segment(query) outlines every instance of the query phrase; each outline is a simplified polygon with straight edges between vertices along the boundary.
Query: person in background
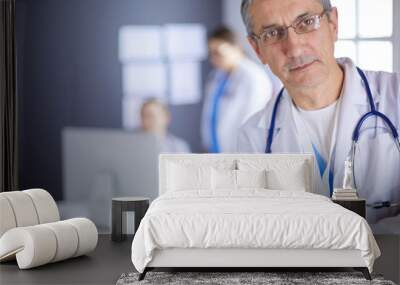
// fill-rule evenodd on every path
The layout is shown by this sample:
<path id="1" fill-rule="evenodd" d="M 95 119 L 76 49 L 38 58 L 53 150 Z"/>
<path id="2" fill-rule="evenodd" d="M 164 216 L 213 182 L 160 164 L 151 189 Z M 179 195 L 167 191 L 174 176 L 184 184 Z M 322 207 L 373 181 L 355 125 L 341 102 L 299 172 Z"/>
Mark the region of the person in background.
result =
<path id="1" fill-rule="evenodd" d="M 141 123 L 141 128 L 144 132 L 156 135 L 160 140 L 161 152 L 174 153 L 189 153 L 190 149 L 189 145 L 183 140 L 173 135 L 168 132 L 168 128 L 171 120 L 171 116 L 169 111 L 165 105 L 159 101 L 155 99 L 149 99 L 143 103 L 140 111 Z"/>
<path id="2" fill-rule="evenodd" d="M 273 85 L 266 72 L 260 65 L 248 59 L 243 52 L 238 42 L 234 33 L 229 29 L 225 27 L 220 27 L 211 34 L 208 41 L 210 61 L 214 68 L 207 81 L 205 98 L 202 115 L 201 132 L 203 146 L 207 152 L 216 153 L 236 152 L 237 138 L 240 126 L 253 114 L 262 109 L 270 98 L 273 91 Z"/>

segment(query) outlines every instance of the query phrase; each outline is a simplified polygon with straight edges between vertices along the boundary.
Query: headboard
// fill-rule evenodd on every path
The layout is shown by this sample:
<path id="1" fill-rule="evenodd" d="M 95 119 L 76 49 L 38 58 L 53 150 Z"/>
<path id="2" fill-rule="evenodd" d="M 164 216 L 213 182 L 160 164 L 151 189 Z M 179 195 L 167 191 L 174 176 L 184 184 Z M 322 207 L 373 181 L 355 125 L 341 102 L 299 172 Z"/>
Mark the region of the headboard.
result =
<path id="1" fill-rule="evenodd" d="M 311 154 L 159 154 L 159 196 L 167 191 L 167 172 L 168 164 L 172 162 L 183 165 L 194 165 L 209 166 L 222 169 L 240 169 L 240 165 L 246 164 L 251 166 L 251 162 L 259 163 L 275 169 L 281 166 L 293 163 L 300 163 L 304 162 L 308 192 L 314 192 L 313 186 L 314 164 L 314 156 Z"/>

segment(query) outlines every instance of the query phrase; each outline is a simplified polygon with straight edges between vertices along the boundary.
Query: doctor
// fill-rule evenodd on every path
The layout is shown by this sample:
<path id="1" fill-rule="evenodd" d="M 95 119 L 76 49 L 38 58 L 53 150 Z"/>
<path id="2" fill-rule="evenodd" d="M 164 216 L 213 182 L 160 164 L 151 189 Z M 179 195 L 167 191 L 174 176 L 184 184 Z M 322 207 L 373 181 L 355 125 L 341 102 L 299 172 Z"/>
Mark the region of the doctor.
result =
<path id="1" fill-rule="evenodd" d="M 347 58 L 335 60 L 334 55 L 334 45 L 338 35 L 338 13 L 336 8 L 332 8 L 329 0 L 242 0 L 241 12 L 248 32 L 248 40 L 263 63 L 268 64 L 284 85 L 284 89 L 270 100 L 265 109 L 250 118 L 242 128 L 239 136 L 238 147 L 239 152 L 313 153 L 316 159 L 316 164 L 314 186 L 315 192 L 330 196 L 334 187 L 341 188 L 344 174 L 344 163 L 351 153 L 352 139 L 357 125 L 361 118 L 372 109 L 385 115 L 398 130 L 400 123 L 400 76 L 396 74 L 358 70 L 352 61 Z M 367 204 L 390 200 L 394 204 L 400 200 L 400 154 L 392 135 L 392 131 L 381 117 L 371 116 L 362 123 L 355 153 L 354 174 L 359 197 L 367 199 Z M 367 219 L 372 223 L 386 216 L 391 216 L 400 212 L 400 207 L 375 209 L 367 207 Z"/>
<path id="2" fill-rule="evenodd" d="M 233 32 L 225 27 L 221 27 L 213 32 L 209 39 L 209 55 L 211 63 L 215 68 L 211 74 L 207 83 L 205 99 L 203 110 L 201 131 L 203 147 L 206 151 L 214 153 L 225 152 L 235 152 L 237 144 L 237 138 L 240 126 L 253 114 L 262 109 L 272 94 L 272 83 L 266 72 L 262 67 L 246 58 L 241 49 Z"/>

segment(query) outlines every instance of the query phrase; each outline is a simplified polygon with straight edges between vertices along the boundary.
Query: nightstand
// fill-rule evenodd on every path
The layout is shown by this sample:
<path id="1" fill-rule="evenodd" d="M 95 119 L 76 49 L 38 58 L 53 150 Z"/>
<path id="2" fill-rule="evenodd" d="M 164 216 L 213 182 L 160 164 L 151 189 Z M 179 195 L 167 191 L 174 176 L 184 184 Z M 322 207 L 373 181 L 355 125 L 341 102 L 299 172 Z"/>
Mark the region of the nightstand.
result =
<path id="1" fill-rule="evenodd" d="M 135 211 L 135 231 L 138 229 L 139 225 L 147 210 L 149 206 L 149 198 L 143 197 L 120 197 L 118 198 L 113 198 L 112 201 L 112 241 L 116 241 L 119 242 L 125 240 L 126 236 L 122 231 L 122 218 L 123 212 L 130 211 Z"/>
<path id="2" fill-rule="evenodd" d="M 345 208 L 354 212 L 358 214 L 362 217 L 365 218 L 366 216 L 366 201 L 365 199 L 349 200 L 336 200 L 332 199 L 333 202 L 340 205 Z"/>

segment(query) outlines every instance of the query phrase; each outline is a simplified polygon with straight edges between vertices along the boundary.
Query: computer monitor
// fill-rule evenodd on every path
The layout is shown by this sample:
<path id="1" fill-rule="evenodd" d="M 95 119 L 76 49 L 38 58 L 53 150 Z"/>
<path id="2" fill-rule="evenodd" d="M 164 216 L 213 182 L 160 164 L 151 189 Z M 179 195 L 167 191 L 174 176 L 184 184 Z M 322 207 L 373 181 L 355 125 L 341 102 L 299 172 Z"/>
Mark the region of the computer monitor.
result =
<path id="1" fill-rule="evenodd" d="M 160 147 L 155 136 L 147 134 L 114 129 L 75 128 L 69 127 L 62 130 L 63 185 L 64 209 L 70 209 L 70 214 L 66 214 L 68 218 L 75 214 L 84 213 L 89 213 L 89 218 L 96 219 L 95 224 L 109 225 L 111 202 L 112 197 L 131 196 L 141 196 L 148 197 L 152 200 L 158 196 L 158 155 L 160 151 Z M 67 207 L 65 202 L 74 207 Z"/>

